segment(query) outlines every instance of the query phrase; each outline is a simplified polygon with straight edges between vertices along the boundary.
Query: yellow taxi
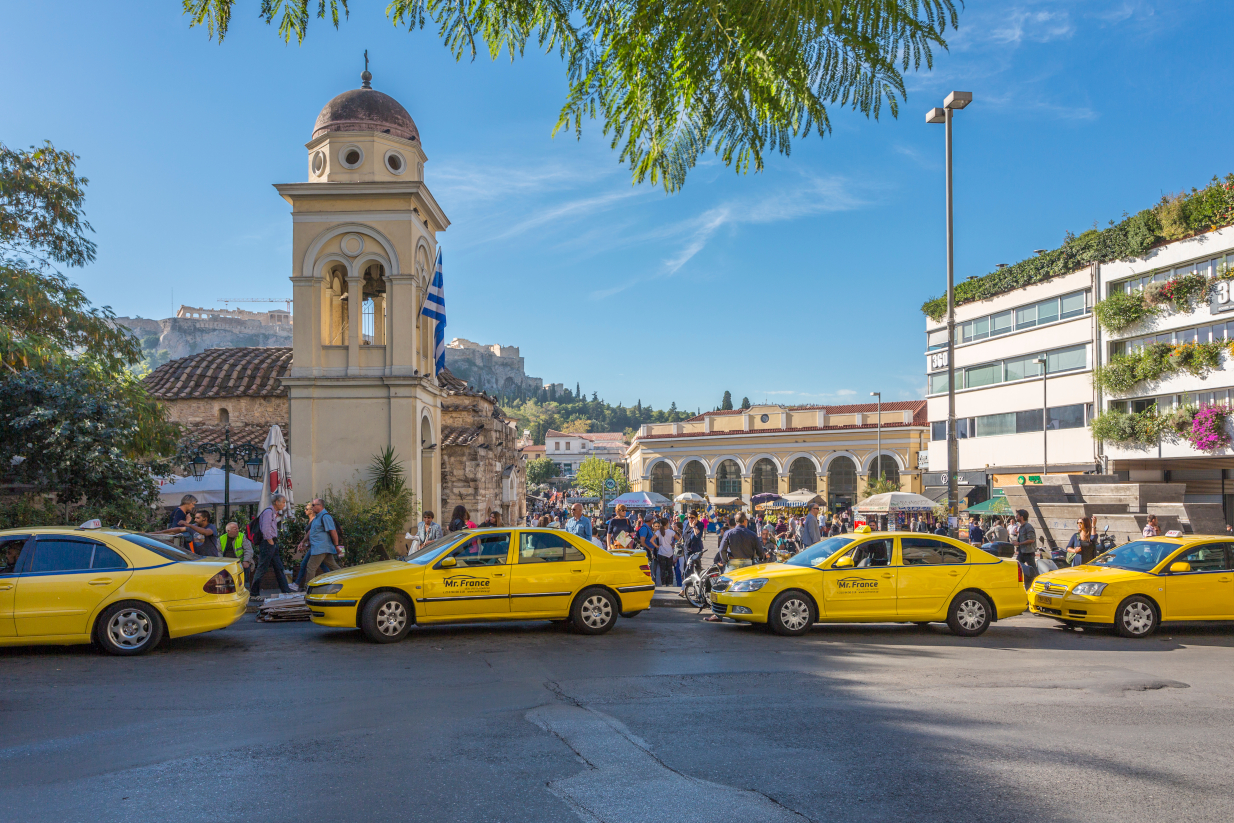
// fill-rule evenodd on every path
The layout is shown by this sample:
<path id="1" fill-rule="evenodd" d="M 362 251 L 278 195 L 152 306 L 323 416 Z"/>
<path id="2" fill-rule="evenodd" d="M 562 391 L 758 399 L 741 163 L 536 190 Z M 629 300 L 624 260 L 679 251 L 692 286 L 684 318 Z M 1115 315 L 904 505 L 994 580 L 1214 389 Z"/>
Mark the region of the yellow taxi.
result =
<path id="1" fill-rule="evenodd" d="M 654 589 L 645 552 L 611 552 L 562 530 L 537 528 L 506 529 L 492 528 L 456 532 L 429 544 L 404 559 L 367 564 L 317 577 L 310 585 L 305 599 L 314 622 L 322 626 L 360 628 L 371 641 L 386 643 L 401 640 L 412 626 L 456 622 L 531 620 L 569 620 L 580 633 L 601 634 L 612 628 L 618 615 L 630 618 L 649 607 Z"/>
<path id="2" fill-rule="evenodd" d="M 973 546 L 946 537 L 903 532 L 834 535 L 781 563 L 761 563 L 734 570 L 717 579 L 712 599 L 714 613 L 740 621 L 769 624 L 778 635 L 801 635 L 815 623 L 870 622 L 946 622 L 954 633 L 968 637 L 981 635 L 994 621 L 1023 613 L 1027 606 L 1022 571 L 1015 561 L 1001 559 Z"/>
<path id="3" fill-rule="evenodd" d="M 1147 538 L 1127 543 L 1101 555 L 1084 565 L 1065 568 L 1038 576 L 1033 583 L 1030 610 L 1035 614 L 1056 619 L 1070 625 L 1091 624 L 1114 627 L 1121 636 L 1139 638 L 1150 636 L 1162 621 L 1234 620 L 1234 542 L 1227 537 L 1172 534 L 1171 536 Z"/>
<path id="4" fill-rule="evenodd" d="M 0 645 L 64 645 L 94 643 L 113 655 L 138 655 L 154 649 L 165 636 L 174 638 L 225 628 L 245 614 L 248 598 L 240 560 L 200 557 L 143 534 L 117 530 L 59 527 L 0 530 Z"/>

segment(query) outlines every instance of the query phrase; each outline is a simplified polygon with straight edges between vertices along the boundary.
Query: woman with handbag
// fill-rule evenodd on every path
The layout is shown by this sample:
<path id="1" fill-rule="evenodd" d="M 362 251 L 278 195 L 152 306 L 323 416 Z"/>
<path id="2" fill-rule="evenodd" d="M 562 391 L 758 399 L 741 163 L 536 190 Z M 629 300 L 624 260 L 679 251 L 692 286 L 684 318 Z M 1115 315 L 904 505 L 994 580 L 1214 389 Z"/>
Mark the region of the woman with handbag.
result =
<path id="1" fill-rule="evenodd" d="M 305 511 L 309 519 L 302 538 L 293 552 L 293 560 L 299 562 L 299 568 L 294 582 L 290 587 L 292 591 L 301 591 L 305 585 L 308 565 L 309 535 L 309 529 L 316 515 L 312 503 L 305 505 Z"/>
<path id="2" fill-rule="evenodd" d="M 1094 559 L 1097 553 L 1096 533 L 1096 515 L 1089 519 L 1082 518 L 1077 523 L 1077 532 L 1073 534 L 1066 548 L 1068 561 L 1071 566 L 1083 565 Z"/>

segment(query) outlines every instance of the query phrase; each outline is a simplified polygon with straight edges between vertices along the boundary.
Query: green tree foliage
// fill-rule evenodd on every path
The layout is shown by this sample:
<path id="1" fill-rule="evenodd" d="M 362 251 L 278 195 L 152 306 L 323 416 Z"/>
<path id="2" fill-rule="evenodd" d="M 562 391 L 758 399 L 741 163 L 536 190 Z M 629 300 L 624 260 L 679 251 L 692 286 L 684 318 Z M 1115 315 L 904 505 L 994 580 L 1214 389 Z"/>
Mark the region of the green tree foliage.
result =
<path id="1" fill-rule="evenodd" d="M 542 457 L 528 462 L 526 470 L 526 481 L 528 486 L 536 486 L 544 483 L 556 476 L 557 472 L 553 461 L 547 457 Z"/>
<path id="2" fill-rule="evenodd" d="M 613 406 L 593 395 L 593 399 L 566 399 L 556 402 L 541 402 L 533 399 L 520 402 L 513 398 L 501 398 L 501 408 L 506 415 L 517 422 L 519 430 L 528 429 L 535 445 L 543 445 L 547 430 L 581 432 L 606 432 L 636 430 L 639 426 L 650 423 L 678 422 L 692 416 L 687 412 L 677 410 L 674 402 L 668 410 L 659 410 L 637 403 L 635 407 Z"/>
<path id="3" fill-rule="evenodd" d="M 751 407 L 751 403 L 748 397 L 743 397 L 741 403 L 740 408 L 743 410 L 749 409 Z"/>
<path id="4" fill-rule="evenodd" d="M 370 486 L 374 494 L 399 496 L 406 492 L 405 471 L 392 446 L 387 446 L 384 450 L 373 457 L 368 471 Z"/>
<path id="5" fill-rule="evenodd" d="M 885 475 L 880 475 L 877 479 L 867 481 L 864 488 L 862 498 L 863 500 L 872 496 L 883 493 L 899 491 L 900 487 L 899 483 L 888 479 Z"/>
<path id="6" fill-rule="evenodd" d="M 1221 180 L 1216 177 L 1202 190 L 1192 189 L 1191 193 L 1165 197 L 1155 206 L 1123 219 L 1103 230 L 1093 229 L 1076 236 L 1068 232 L 1061 247 L 980 277 L 959 283 L 955 286 L 955 301 L 957 305 L 985 299 L 1078 270 L 1091 264 L 1143 257 L 1151 248 L 1164 242 L 1234 224 L 1234 173 Z M 946 313 L 946 300 L 944 296 L 924 302 L 921 311 L 933 320 L 940 321 Z"/>
<path id="7" fill-rule="evenodd" d="M 568 129 L 581 136 L 583 121 L 598 118 L 635 179 L 677 190 L 702 154 L 712 151 L 736 171 L 762 170 L 768 152 L 790 153 L 792 139 L 831 131 L 828 107 L 837 105 L 877 119 L 885 109 L 894 117 L 905 94 L 904 72 L 932 67 L 933 49 L 947 47 L 942 36 L 958 23 L 955 0 L 639 0 L 613 3 L 596 0 L 391 0 L 385 10 L 392 23 L 413 30 L 431 22 L 456 59 L 522 55 L 528 46 L 561 56 L 567 70 L 567 93 L 554 130 Z M 277 23 L 281 39 L 303 41 L 310 19 L 310 0 L 262 0 L 259 15 L 269 24 Z M 225 38 L 235 0 L 181 0 L 192 25 L 203 25 L 210 37 Z M 317 16 L 337 26 L 348 13 L 348 0 L 317 0 Z"/>
<path id="8" fill-rule="evenodd" d="M 597 457 L 589 457 L 580 464 L 575 474 L 573 483 L 576 487 L 584 489 L 591 496 L 601 496 L 605 480 L 610 479 L 616 480 L 618 493 L 624 493 L 630 491 L 630 484 L 625 471 L 615 464 Z"/>
<path id="9" fill-rule="evenodd" d="M 730 391 L 726 390 L 723 395 L 720 410 L 733 410 L 734 406 L 733 405 L 732 396 Z"/>

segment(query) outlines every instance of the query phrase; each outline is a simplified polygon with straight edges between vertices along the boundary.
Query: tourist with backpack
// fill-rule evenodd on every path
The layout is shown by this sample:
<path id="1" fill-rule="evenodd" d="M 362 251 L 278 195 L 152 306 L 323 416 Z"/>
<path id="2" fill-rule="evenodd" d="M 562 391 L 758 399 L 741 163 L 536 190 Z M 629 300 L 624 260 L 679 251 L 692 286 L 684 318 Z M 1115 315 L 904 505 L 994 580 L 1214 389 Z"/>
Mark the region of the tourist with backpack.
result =
<path id="1" fill-rule="evenodd" d="M 325 509 L 324 501 L 320 498 L 316 498 L 311 502 L 316 515 L 309 527 L 309 553 L 305 586 L 310 585 L 320 566 L 324 564 L 331 570 L 341 570 L 340 566 L 335 556 L 344 550 L 340 544 L 339 531 L 334 519 Z"/>
<path id="2" fill-rule="evenodd" d="M 251 597 L 259 600 L 262 578 L 268 568 L 273 568 L 277 584 L 281 592 L 285 594 L 291 593 L 283 565 L 276 546 L 279 525 L 282 519 L 282 512 L 287 505 L 286 496 L 278 493 L 271 498 L 271 505 L 264 510 L 249 524 L 246 535 L 257 548 L 259 559 L 253 574 L 253 583 L 251 589 Z"/>

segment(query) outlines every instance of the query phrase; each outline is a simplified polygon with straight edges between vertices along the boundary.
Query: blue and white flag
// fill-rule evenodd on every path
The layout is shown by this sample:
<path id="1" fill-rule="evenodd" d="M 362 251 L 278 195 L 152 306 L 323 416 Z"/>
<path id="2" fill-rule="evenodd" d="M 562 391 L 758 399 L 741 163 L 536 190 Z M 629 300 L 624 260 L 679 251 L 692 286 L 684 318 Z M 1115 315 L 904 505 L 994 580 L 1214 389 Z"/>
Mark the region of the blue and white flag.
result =
<path id="1" fill-rule="evenodd" d="M 435 362 L 435 375 L 445 368 L 445 341 L 446 313 L 444 295 L 443 270 L 443 262 L 442 253 L 439 249 L 433 278 L 426 294 L 421 314 L 436 321 L 434 354 Z"/>

